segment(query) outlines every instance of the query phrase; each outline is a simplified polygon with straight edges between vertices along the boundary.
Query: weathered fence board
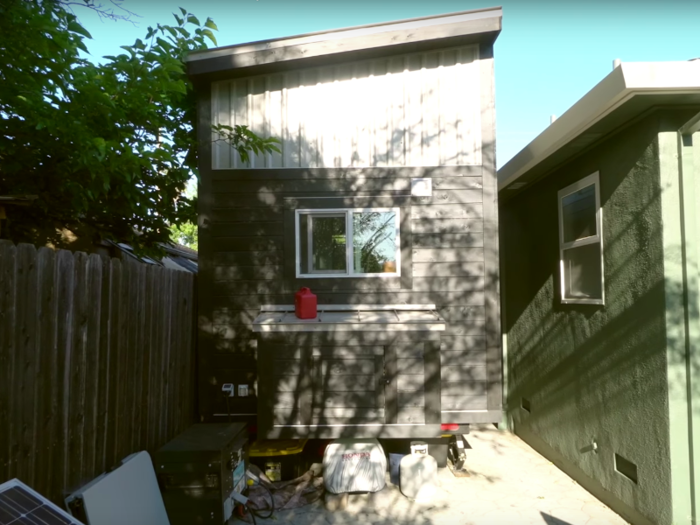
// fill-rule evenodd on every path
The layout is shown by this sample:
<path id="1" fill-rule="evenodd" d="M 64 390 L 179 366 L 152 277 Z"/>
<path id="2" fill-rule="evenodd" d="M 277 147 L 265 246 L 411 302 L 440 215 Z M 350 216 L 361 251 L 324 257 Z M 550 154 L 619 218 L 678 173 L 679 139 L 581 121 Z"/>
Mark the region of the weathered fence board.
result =
<path id="1" fill-rule="evenodd" d="M 12 338 L 14 322 L 14 313 L 15 257 L 16 249 L 13 245 L 0 243 L 0 261 L 4 262 L 0 267 L 0 421 L 5 422 L 5 431 L 0 432 L 0 468 L 4 472 L 9 473 L 11 468 L 9 461 L 10 448 L 9 437 L 9 428 L 10 404 L 12 385 L 12 373 L 13 343 Z"/>
<path id="2" fill-rule="evenodd" d="M 108 424 L 109 391 L 110 385 L 109 377 L 110 341 L 110 290 L 109 261 L 104 258 L 100 260 L 102 278 L 100 282 L 100 292 L 101 296 L 100 307 L 100 317 L 99 324 L 101 328 L 99 339 L 99 357 L 97 362 L 98 376 L 97 406 L 96 423 L 95 452 L 96 470 L 102 471 L 109 467 L 106 456 L 107 433 L 110 428 Z"/>
<path id="3" fill-rule="evenodd" d="M 47 348 L 47 351 L 38 351 L 39 368 L 37 375 L 35 394 L 37 405 L 35 416 L 37 432 L 36 437 L 36 445 L 39 453 L 36 458 L 36 470 L 38 474 L 36 489 L 43 491 L 49 486 L 52 473 L 53 447 L 54 436 L 53 431 L 53 424 L 55 417 L 55 391 L 57 363 L 55 361 L 56 353 L 56 317 L 57 319 L 55 288 L 55 251 L 45 248 L 37 251 L 37 264 L 39 272 L 39 305 L 38 319 L 41 319 L 38 340 L 37 349 Z"/>
<path id="4" fill-rule="evenodd" d="M 124 457 L 141 449 L 153 452 L 195 421 L 194 278 L 192 274 L 129 261 L 109 260 L 96 255 L 60 251 L 0 241 L 0 482 L 17 477 L 62 506 L 64 496 L 116 464 Z"/>

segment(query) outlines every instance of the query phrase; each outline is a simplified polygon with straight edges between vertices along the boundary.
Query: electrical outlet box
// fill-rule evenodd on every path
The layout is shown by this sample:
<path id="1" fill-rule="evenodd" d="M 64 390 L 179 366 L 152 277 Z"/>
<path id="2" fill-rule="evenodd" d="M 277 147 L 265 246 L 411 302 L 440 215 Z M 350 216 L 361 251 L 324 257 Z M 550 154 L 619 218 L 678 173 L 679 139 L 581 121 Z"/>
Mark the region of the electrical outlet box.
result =
<path id="1" fill-rule="evenodd" d="M 222 386 L 222 393 L 226 396 L 230 397 L 234 397 L 235 393 L 234 384 L 230 383 L 224 383 Z"/>
<path id="2" fill-rule="evenodd" d="M 411 178 L 411 195 L 418 197 L 428 197 L 432 196 L 432 179 L 428 178 Z"/>

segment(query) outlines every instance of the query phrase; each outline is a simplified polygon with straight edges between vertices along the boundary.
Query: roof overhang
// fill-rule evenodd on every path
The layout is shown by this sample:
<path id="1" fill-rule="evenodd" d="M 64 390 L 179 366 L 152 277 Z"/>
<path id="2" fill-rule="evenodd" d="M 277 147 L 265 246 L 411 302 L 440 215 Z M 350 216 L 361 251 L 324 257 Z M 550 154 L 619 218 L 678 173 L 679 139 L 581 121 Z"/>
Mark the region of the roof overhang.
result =
<path id="1" fill-rule="evenodd" d="M 227 77 L 261 74 L 303 67 L 315 67 L 343 60 L 360 60 L 374 57 L 429 50 L 478 42 L 493 43 L 501 30 L 502 10 L 498 7 L 492 8 L 341 29 L 217 48 L 192 53 L 187 57 L 188 73 L 192 77 L 206 77 L 212 79 Z"/>
<path id="2" fill-rule="evenodd" d="M 520 189 L 540 178 L 602 138 L 636 117 L 655 107 L 700 106 L 700 60 L 681 62 L 623 63 L 615 69 L 498 171 L 498 191 Z"/>
<path id="3" fill-rule="evenodd" d="M 29 206 L 39 197 L 35 195 L 10 195 L 4 196 L 0 195 L 0 206 L 6 205 L 25 206 Z"/>

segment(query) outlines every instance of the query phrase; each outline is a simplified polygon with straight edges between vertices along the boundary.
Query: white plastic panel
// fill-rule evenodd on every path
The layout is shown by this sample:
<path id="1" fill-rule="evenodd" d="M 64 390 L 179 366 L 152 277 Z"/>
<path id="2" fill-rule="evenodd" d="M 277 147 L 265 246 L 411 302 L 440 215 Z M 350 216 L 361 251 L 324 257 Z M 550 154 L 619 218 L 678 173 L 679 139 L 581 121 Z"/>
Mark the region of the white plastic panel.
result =
<path id="1" fill-rule="evenodd" d="M 245 166 L 226 143 L 216 142 L 212 152 L 214 169 L 249 168 L 351 167 L 481 165 L 481 105 L 478 47 L 474 46 L 363 61 L 214 83 L 212 87 L 212 118 L 214 124 L 246 125 L 261 136 L 273 136 L 282 140 L 281 152 L 256 156 Z"/>
<path id="2" fill-rule="evenodd" d="M 145 450 L 127 457 L 116 470 L 102 475 L 71 495 L 68 499 L 82 498 L 88 525 L 170 525 L 150 456 Z"/>

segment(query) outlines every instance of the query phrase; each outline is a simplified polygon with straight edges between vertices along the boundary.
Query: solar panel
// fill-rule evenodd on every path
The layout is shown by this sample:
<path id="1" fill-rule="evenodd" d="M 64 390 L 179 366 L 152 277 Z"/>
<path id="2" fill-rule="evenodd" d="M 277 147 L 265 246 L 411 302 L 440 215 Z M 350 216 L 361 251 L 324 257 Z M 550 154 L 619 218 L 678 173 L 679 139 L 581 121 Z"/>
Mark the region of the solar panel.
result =
<path id="1" fill-rule="evenodd" d="M 14 479 L 0 485 L 0 525 L 84 525 L 71 517 L 64 511 L 18 480 Z"/>

